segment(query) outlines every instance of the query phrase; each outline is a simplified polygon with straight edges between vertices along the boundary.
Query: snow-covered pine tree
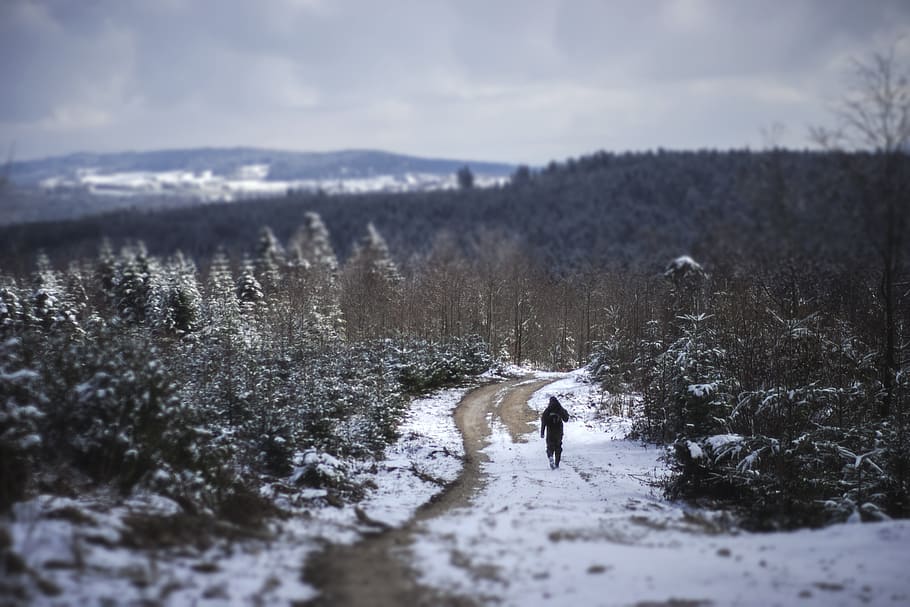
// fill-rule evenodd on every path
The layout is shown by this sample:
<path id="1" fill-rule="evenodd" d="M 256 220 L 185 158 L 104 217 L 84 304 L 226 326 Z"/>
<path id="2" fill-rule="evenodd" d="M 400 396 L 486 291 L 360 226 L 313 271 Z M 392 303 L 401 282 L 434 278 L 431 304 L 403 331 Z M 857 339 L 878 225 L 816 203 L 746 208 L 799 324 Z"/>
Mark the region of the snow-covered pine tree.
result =
<path id="1" fill-rule="evenodd" d="M 347 320 L 348 336 L 355 339 L 385 335 L 393 330 L 397 313 L 396 307 L 399 298 L 402 278 L 397 266 L 392 258 L 385 240 L 370 221 L 364 237 L 355 244 L 352 254 L 345 267 L 343 275 L 342 309 Z"/>
<path id="2" fill-rule="evenodd" d="M 41 379 L 39 374 L 28 366 L 23 359 L 20 341 L 15 339 L 0 341 L 0 426 L 0 513 L 5 512 L 14 501 L 21 499 L 30 477 L 33 455 L 42 442 L 38 425 L 43 414 L 38 406 L 45 398 L 41 390 Z M 6 299 L 1 298 L 6 287 L 0 293 L 0 321 L 2 321 Z M 7 306 L 6 313 L 11 312 Z"/>
<path id="3" fill-rule="evenodd" d="M 18 333 L 26 320 L 25 309 L 16 281 L 13 277 L 0 276 L 0 339 L 4 340 Z"/>
<path id="4" fill-rule="evenodd" d="M 314 212 L 306 212 L 304 216 L 304 221 L 298 228 L 290 240 L 289 249 L 289 262 L 298 265 L 305 265 L 318 268 L 325 274 L 334 278 L 338 271 L 338 260 L 331 243 L 330 234 L 320 215 Z"/>
<path id="5" fill-rule="evenodd" d="M 304 215 L 304 222 L 295 233 L 290 242 L 290 263 L 289 308 L 295 316 L 299 331 L 304 333 L 308 342 L 322 347 L 340 338 L 344 329 L 344 321 L 340 304 L 340 288 L 338 282 L 338 261 L 331 243 L 328 230 L 318 213 L 309 212 Z"/>
<path id="6" fill-rule="evenodd" d="M 38 255 L 36 262 L 36 269 L 33 280 L 34 288 L 30 300 L 30 320 L 46 331 L 63 327 L 72 330 L 78 329 L 76 314 L 67 295 L 62 278 L 52 266 L 47 256 L 43 252 Z"/>
<path id="7" fill-rule="evenodd" d="M 248 256 L 244 256 L 240 269 L 240 274 L 237 284 L 237 298 L 240 310 L 241 326 L 241 332 L 245 349 L 258 346 L 263 333 L 267 328 L 264 323 L 268 309 L 266 297 L 256 275 L 254 265 Z"/>
<path id="8" fill-rule="evenodd" d="M 663 276 L 673 284 L 672 292 L 676 300 L 676 307 L 678 311 L 685 311 L 689 313 L 697 313 L 702 310 L 702 289 L 706 282 L 707 275 L 703 267 L 691 257 L 687 255 L 683 255 L 672 260 L 667 266 Z"/>
<path id="9" fill-rule="evenodd" d="M 253 262 L 245 255 L 240 270 L 240 275 L 237 286 L 237 296 L 242 316 L 248 319 L 257 317 L 261 312 L 265 304 L 265 295 L 262 286 L 257 278 Z"/>
<path id="10" fill-rule="evenodd" d="M 392 257 L 385 239 L 378 231 L 373 223 L 369 221 L 365 236 L 356 244 L 352 257 L 357 261 L 364 263 L 368 272 L 378 280 L 395 287 L 402 282 L 402 277 L 397 265 Z"/>
<path id="11" fill-rule="evenodd" d="M 732 396 L 737 388 L 737 380 L 728 376 L 725 367 L 726 352 L 717 345 L 717 335 L 709 314 L 683 315 L 679 318 L 682 334 L 655 362 L 652 388 L 665 398 L 654 403 L 659 408 L 657 413 L 662 421 L 664 439 L 685 439 L 709 436 L 725 430 L 724 423 L 732 408 Z"/>
<path id="12" fill-rule="evenodd" d="M 184 400 L 196 403 L 197 410 L 204 411 L 212 424 L 234 427 L 245 417 L 246 400 L 241 397 L 245 390 L 247 375 L 246 367 L 249 361 L 244 330 L 244 325 L 230 262 L 224 250 L 220 248 L 214 255 L 209 269 L 201 340 L 196 343 L 193 350 L 192 362 L 196 371 L 186 386 Z"/>
<path id="13" fill-rule="evenodd" d="M 71 260 L 63 276 L 63 280 L 67 303 L 74 313 L 78 322 L 92 317 L 97 314 L 96 304 L 98 300 L 97 286 L 93 283 L 91 265 L 82 260 Z"/>
<path id="14" fill-rule="evenodd" d="M 117 311 L 116 300 L 116 288 L 120 278 L 120 268 L 118 264 L 118 259 L 114 252 L 111 242 L 107 238 L 103 238 L 99 246 L 98 255 L 95 261 L 92 274 L 94 282 L 100 286 L 96 305 L 104 318 L 112 316 Z"/>
<path id="15" fill-rule="evenodd" d="M 255 252 L 254 263 L 255 275 L 265 295 L 270 296 L 277 291 L 282 281 L 282 272 L 286 264 L 286 256 L 283 248 L 270 227 L 265 226 L 260 229 Z"/>
<path id="16" fill-rule="evenodd" d="M 169 260 L 164 270 L 164 276 L 166 284 L 166 291 L 162 317 L 164 330 L 179 335 L 184 335 L 194 332 L 200 327 L 202 302 L 196 272 L 195 264 L 178 251 L 173 258 Z"/>
<path id="17" fill-rule="evenodd" d="M 209 332 L 221 332 L 236 333 L 239 337 L 240 317 L 240 306 L 234 279 L 229 258 L 223 249 L 218 249 L 212 259 L 209 270 L 206 303 L 206 323 Z"/>
<path id="18" fill-rule="evenodd" d="M 135 245 L 124 247 L 121 252 L 118 264 L 120 271 L 114 291 L 118 311 L 121 317 L 130 322 L 137 324 L 145 324 L 160 318 L 164 302 L 164 294 L 162 272 L 158 260 L 150 256 L 143 242 L 139 241 Z"/>

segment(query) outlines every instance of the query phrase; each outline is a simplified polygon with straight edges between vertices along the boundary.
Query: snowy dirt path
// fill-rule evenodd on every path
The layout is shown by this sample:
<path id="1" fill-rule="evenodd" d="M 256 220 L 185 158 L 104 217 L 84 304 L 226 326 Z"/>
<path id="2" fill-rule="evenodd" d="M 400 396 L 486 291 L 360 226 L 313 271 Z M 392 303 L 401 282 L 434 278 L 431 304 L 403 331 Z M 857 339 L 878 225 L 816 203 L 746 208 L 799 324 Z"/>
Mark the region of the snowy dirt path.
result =
<path id="1" fill-rule="evenodd" d="M 907 521 L 832 526 L 821 530 L 758 534 L 737 531 L 723 515 L 666 501 L 650 484 L 665 471 L 657 448 L 626 439 L 631 421 L 622 417 L 604 417 L 604 396 L 579 373 L 520 379 L 481 387 L 466 395 L 454 414 L 465 443 L 465 466 L 458 482 L 399 527 L 378 532 L 353 545 L 333 545 L 308 560 L 305 580 L 321 592 L 314 605 L 516 605 L 582 605 L 652 607 L 716 605 L 785 606 L 910 605 L 910 585 L 905 570 L 910 554 L 910 525 Z M 559 398 L 572 416 L 566 428 L 562 469 L 550 471 L 535 420 L 551 395 Z"/>
<path id="2" fill-rule="evenodd" d="M 472 500 L 484 481 L 483 463 L 489 460 L 482 450 L 487 446 L 491 430 L 491 419 L 498 419 L 522 434 L 529 429 L 528 423 L 536 416 L 527 406 L 530 395 L 553 380 L 524 378 L 480 387 L 467 394 L 455 410 L 455 420 L 464 441 L 464 467 L 457 480 L 430 502 L 418 510 L 410 522 L 398 528 L 384 528 L 354 544 L 334 544 L 308 559 L 304 575 L 307 582 L 319 590 L 319 596 L 307 604 L 312 605 L 429 606 L 440 605 L 461 606 L 474 605 L 480 602 L 474 597 L 420 582 L 414 565 L 410 563 L 411 548 L 422 525 L 456 508 L 469 508 Z"/>
<path id="3" fill-rule="evenodd" d="M 910 543 L 910 525 L 905 521 L 872 524 L 838 525 L 815 531 L 754 534 L 732 530 L 723 516 L 667 502 L 645 482 L 663 471 L 658 449 L 623 439 L 629 428 L 628 419 L 594 416 L 600 397 L 590 384 L 579 382 L 580 374 L 571 374 L 547 385 L 532 396 L 529 411 L 511 409 L 524 403 L 502 401 L 498 415 L 491 415 L 492 431 L 481 469 L 486 481 L 471 501 L 414 524 L 408 553 L 422 585 L 484 604 L 521 605 L 629 605 L 641 607 L 712 605 L 910 605 L 910 584 L 905 573 Z M 552 394 L 558 397 L 573 416 L 566 428 L 562 469 L 550 470 L 536 429 L 521 422 L 535 418 Z"/>

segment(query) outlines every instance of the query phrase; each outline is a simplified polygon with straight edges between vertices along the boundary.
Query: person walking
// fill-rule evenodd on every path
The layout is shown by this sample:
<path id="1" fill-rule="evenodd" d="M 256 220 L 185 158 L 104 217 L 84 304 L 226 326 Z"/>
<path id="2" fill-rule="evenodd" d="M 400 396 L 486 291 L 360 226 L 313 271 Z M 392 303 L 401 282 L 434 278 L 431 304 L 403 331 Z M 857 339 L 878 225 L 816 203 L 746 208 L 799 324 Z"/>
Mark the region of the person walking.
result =
<path id="1" fill-rule="evenodd" d="M 568 421 L 569 417 L 568 413 L 562 406 L 556 397 L 550 397 L 548 405 L 541 415 L 541 426 L 540 435 L 542 439 L 546 436 L 546 450 L 551 470 L 552 469 L 558 468 L 561 458 L 562 451 L 563 427 L 563 423 Z"/>

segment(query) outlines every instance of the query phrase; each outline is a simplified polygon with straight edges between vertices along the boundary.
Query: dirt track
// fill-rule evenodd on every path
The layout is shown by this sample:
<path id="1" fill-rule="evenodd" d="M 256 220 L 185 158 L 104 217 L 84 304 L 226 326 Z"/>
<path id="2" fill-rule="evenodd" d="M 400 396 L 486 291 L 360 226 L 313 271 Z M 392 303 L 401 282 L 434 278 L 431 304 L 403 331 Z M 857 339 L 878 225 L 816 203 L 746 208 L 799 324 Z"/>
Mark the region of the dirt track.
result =
<path id="1" fill-rule="evenodd" d="M 420 585 L 406 561 L 407 552 L 419 523 L 435 517 L 453 508 L 467 506 L 483 481 L 481 463 L 486 457 L 481 451 L 486 445 L 491 431 L 489 423 L 491 416 L 500 418 L 515 440 L 532 429 L 531 423 L 537 416 L 527 405 L 530 396 L 549 381 L 523 378 L 480 387 L 467 394 L 455 411 L 455 421 L 464 439 L 465 465 L 461 476 L 432 502 L 420 509 L 412 520 L 403 527 L 372 535 L 351 546 L 333 545 L 310 559 L 304 572 L 305 580 L 318 589 L 321 595 L 307 605 L 396 606 L 401 605 L 426 606 L 466 606 L 476 604 L 468 598 L 442 594 L 435 589 Z"/>

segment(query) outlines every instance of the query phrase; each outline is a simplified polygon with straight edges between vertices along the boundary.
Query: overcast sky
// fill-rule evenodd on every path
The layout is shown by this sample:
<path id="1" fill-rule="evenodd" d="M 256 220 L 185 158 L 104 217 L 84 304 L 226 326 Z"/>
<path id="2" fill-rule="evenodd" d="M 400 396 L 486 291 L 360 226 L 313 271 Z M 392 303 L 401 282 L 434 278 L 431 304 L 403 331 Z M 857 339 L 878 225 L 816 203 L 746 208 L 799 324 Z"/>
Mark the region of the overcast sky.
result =
<path id="1" fill-rule="evenodd" d="M 417 155 L 539 164 L 604 149 L 764 147 L 763 133 L 777 123 L 785 126 L 776 143 L 808 147 L 807 126 L 827 121 L 830 102 L 842 90 L 849 60 L 887 49 L 910 30 L 910 2 L 903 0 L 281 0 L 0 0 L 0 144 L 21 159 L 72 152 L 238 145 L 313 151 L 367 147 Z"/>

